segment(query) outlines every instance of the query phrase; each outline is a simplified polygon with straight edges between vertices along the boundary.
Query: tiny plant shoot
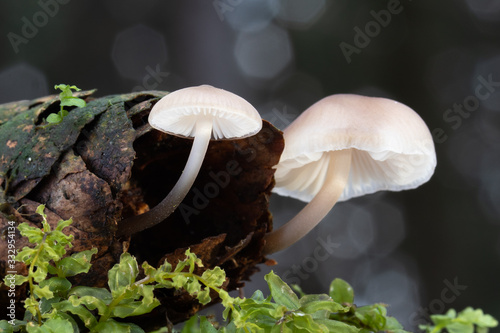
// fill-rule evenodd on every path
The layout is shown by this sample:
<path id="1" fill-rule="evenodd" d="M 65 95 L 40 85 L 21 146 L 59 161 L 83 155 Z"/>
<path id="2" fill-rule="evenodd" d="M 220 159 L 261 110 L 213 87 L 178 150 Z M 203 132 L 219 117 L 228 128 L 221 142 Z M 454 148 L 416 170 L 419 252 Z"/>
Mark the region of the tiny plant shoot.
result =
<path id="1" fill-rule="evenodd" d="M 63 84 L 60 84 L 53 87 L 62 91 L 59 95 L 60 101 L 60 111 L 57 113 L 53 113 L 48 116 L 46 120 L 49 124 L 57 124 L 61 123 L 63 119 L 69 112 L 63 107 L 77 106 L 75 107 L 85 107 L 86 103 L 83 99 L 73 96 L 72 90 L 77 91 L 82 90 L 73 85 L 72 86 Z"/>
<path id="2" fill-rule="evenodd" d="M 66 256 L 66 249 L 72 246 L 73 236 L 64 234 L 63 230 L 72 223 L 72 219 L 59 221 L 55 229 L 51 229 L 42 204 L 36 211 L 42 218 L 42 228 L 33 227 L 26 223 L 21 223 L 18 228 L 22 236 L 27 237 L 33 247 L 25 247 L 16 255 L 16 260 L 24 263 L 28 269 L 28 276 L 14 275 L 16 285 L 28 284 L 28 296 L 19 302 L 26 308 L 24 319 L 0 320 L 0 332 L 119 332 L 143 333 L 143 329 L 135 324 L 127 322 L 127 318 L 148 313 L 161 304 L 153 293 L 157 289 L 173 289 L 188 293 L 200 303 L 205 305 L 213 301 L 210 294 L 218 296 L 222 301 L 224 323 L 217 323 L 206 317 L 197 315 L 188 320 L 181 329 L 181 333 L 210 333 L 219 332 L 234 333 L 257 332 L 311 332 L 361 333 L 380 332 L 407 333 L 395 318 L 387 315 L 386 305 L 379 303 L 359 307 L 355 305 L 353 288 L 344 280 L 336 279 L 331 282 L 328 294 L 305 295 L 297 285 L 295 291 L 272 272 L 264 276 L 271 294 L 266 298 L 259 289 L 249 298 L 233 298 L 223 288 L 227 279 L 224 271 L 218 267 L 206 270 L 200 276 L 195 273 L 196 267 L 203 267 L 201 260 L 188 249 L 185 253 L 185 259 L 178 262 L 175 267 L 166 261 L 158 269 L 145 262 L 140 267 L 135 258 L 126 252 L 121 255 L 120 260 L 108 273 L 108 288 L 73 286 L 68 277 L 87 273 L 91 267 L 91 259 L 97 252 L 96 248 Z M 485 314 L 479 309 L 468 308 L 457 314 L 452 308 L 447 314 L 430 316 L 434 325 L 421 325 L 421 329 L 431 333 L 447 331 L 457 333 L 472 333 L 476 327 L 478 333 L 486 333 L 490 327 L 496 327 L 498 323 L 492 316 Z M 154 333 L 179 332 L 170 327 L 162 327 Z M 13 278 L 8 275 L 5 280 Z"/>

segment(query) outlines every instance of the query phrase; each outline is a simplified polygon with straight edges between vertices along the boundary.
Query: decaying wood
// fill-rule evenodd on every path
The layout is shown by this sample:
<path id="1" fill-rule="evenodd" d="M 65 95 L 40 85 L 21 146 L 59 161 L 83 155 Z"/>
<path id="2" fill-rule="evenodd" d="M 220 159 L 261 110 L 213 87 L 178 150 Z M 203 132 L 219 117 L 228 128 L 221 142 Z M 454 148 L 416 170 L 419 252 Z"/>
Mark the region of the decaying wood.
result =
<path id="1" fill-rule="evenodd" d="M 122 219 L 146 211 L 158 203 L 171 189 L 181 173 L 193 141 L 164 134 L 152 129 L 146 121 L 152 106 L 166 93 L 150 91 L 94 98 L 93 91 L 79 92 L 79 97 L 86 99 L 87 107 L 72 109 L 59 125 L 47 125 L 44 120 L 48 114 L 59 111 L 59 96 L 49 96 L 31 101 L 23 101 L 0 105 L 0 244 L 0 277 L 5 276 L 7 252 L 5 239 L 8 221 L 27 222 L 33 225 L 40 225 L 40 217 L 35 214 L 36 206 L 45 203 L 49 221 L 54 227 L 58 220 L 72 218 L 74 222 L 66 231 L 74 235 L 74 247 L 68 250 L 68 254 L 96 247 L 98 251 L 89 274 L 76 276 L 72 283 L 101 287 L 106 285 L 108 271 L 117 261 L 125 248 L 141 261 L 156 265 L 166 259 L 173 264 L 182 259 L 184 251 L 189 248 L 201 258 L 205 269 L 221 266 L 226 272 L 228 277 L 226 288 L 232 290 L 239 287 L 258 269 L 256 265 L 266 260 L 261 254 L 263 235 L 272 228 L 272 220 L 268 208 L 268 200 L 273 184 L 274 166 L 278 161 L 284 145 L 281 132 L 264 120 L 262 132 L 249 138 L 211 142 L 201 170 L 190 192 L 176 212 L 160 224 L 126 239 L 116 239 L 115 233 Z M 148 324 L 165 325 L 165 313 L 174 324 L 186 319 L 202 307 L 189 295 L 163 291 L 157 295 L 163 304 L 147 317 Z M 17 235 L 16 246 L 19 251 L 26 244 L 26 240 Z M 0 307 L 6 303 L 6 293 L 2 289 Z M 16 269 L 20 274 L 26 270 L 20 263 Z M 19 297 L 26 291 L 19 287 Z"/>

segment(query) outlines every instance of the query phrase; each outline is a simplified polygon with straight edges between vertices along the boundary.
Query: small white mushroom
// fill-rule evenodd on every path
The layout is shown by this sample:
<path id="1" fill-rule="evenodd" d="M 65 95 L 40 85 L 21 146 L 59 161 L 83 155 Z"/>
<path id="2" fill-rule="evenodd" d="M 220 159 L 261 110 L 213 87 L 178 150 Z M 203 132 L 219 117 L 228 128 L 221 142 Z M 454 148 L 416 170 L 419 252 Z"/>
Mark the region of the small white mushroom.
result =
<path id="1" fill-rule="evenodd" d="M 190 190 L 201 167 L 211 138 L 216 140 L 247 137 L 255 134 L 262 129 L 262 120 L 256 109 L 244 99 L 230 92 L 207 85 L 179 89 L 167 95 L 155 104 L 150 113 L 148 121 L 153 128 L 170 134 L 194 139 L 193 145 L 185 167 L 179 179 L 168 195 L 156 206 L 147 212 L 127 219 L 120 223 L 118 235 L 129 235 L 153 226 L 166 219 L 178 206 Z"/>
<path id="2" fill-rule="evenodd" d="M 436 165 L 436 157 L 432 137 L 428 128 L 420 116 L 407 106 L 392 100 L 345 94 L 329 96 L 317 102 L 301 114 L 284 132 L 285 148 L 275 172 L 276 186 L 273 191 L 281 195 L 293 197 L 309 203 L 292 219 L 280 228 L 269 233 L 265 237 L 264 254 L 269 254 L 283 250 L 302 238 L 320 222 L 337 202 L 382 190 L 398 191 L 415 188 L 429 180 L 433 173 Z"/>

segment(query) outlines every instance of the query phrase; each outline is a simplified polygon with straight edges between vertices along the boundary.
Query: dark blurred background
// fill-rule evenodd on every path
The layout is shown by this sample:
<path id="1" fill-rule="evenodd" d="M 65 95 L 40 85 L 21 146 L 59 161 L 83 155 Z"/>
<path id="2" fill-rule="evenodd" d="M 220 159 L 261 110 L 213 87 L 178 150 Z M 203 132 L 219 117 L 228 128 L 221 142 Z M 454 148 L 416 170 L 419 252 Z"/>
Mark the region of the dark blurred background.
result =
<path id="1" fill-rule="evenodd" d="M 266 267 L 248 283 L 245 292 L 249 295 L 257 288 L 268 291 L 262 276 L 272 268 L 288 282 L 299 283 L 306 292 L 327 292 L 329 283 L 335 277 L 344 278 L 354 286 L 358 306 L 372 301 L 390 304 L 389 311 L 411 330 L 419 323 L 427 323 L 429 314 L 445 312 L 450 307 L 460 310 L 467 306 L 479 307 L 500 318 L 500 73 L 500 2 L 493 0 L 446 0 L 440 1 L 308 0 L 229 0 L 141 1 L 119 0 L 83 1 L 56 0 L 22 1 L 9 0 L 0 2 L 0 103 L 54 94 L 53 84 L 74 84 L 83 89 L 98 88 L 98 96 L 150 89 L 171 91 L 191 85 L 208 84 L 232 91 L 250 101 L 266 119 L 282 129 L 305 109 L 320 98 L 337 93 L 354 93 L 392 98 L 414 108 L 433 131 L 439 164 L 431 181 L 417 189 L 398 193 L 378 193 L 338 204 L 325 220 L 303 240 L 287 250 L 272 256 L 279 264 L 273 267 Z M 304 205 L 300 201 L 275 195 L 270 202 L 276 226 L 289 219 Z M 321 256 L 314 249 L 323 245 Z"/>

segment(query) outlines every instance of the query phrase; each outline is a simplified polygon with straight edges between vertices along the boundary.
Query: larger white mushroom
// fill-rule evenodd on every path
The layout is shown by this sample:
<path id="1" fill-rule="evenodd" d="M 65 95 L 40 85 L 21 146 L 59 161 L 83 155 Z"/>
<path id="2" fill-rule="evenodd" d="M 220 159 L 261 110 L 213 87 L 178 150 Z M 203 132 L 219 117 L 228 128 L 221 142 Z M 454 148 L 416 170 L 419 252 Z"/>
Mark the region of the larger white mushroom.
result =
<path id="1" fill-rule="evenodd" d="M 309 202 L 296 216 L 280 228 L 269 233 L 265 237 L 264 254 L 270 254 L 285 249 L 303 237 L 319 223 L 337 202 L 382 190 L 398 191 L 415 188 L 429 180 L 433 173 L 436 165 L 436 157 L 432 137 L 428 128 L 420 116 L 407 106 L 392 100 L 345 94 L 329 96 L 314 104 L 300 115 L 284 132 L 285 148 L 275 172 L 276 185 L 274 192 Z"/>
<path id="2" fill-rule="evenodd" d="M 151 126 L 156 129 L 170 134 L 194 139 L 193 145 L 185 167 L 179 179 L 168 195 L 156 206 L 144 214 L 134 216 L 123 221 L 119 225 L 118 235 L 129 235 L 153 226 L 166 219 L 180 204 L 192 186 L 198 174 L 207 151 L 210 139 L 221 139 L 242 138 L 254 135 L 262 129 L 262 120 L 256 109 L 244 99 L 230 92 L 207 85 L 179 89 L 167 95 L 155 104 L 150 113 L 148 120 Z"/>

